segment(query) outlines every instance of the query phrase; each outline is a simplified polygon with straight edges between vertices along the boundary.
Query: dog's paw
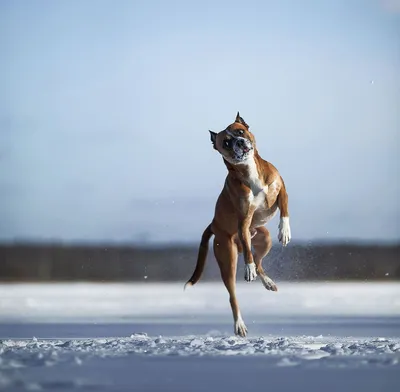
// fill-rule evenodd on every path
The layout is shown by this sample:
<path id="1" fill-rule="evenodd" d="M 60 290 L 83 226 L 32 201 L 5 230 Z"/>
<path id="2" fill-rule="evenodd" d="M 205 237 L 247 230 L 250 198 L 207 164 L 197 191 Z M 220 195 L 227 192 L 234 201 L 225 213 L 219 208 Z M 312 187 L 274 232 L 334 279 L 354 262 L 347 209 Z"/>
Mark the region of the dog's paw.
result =
<path id="1" fill-rule="evenodd" d="M 239 318 L 236 322 L 235 320 L 234 329 L 235 335 L 237 335 L 241 337 L 245 337 L 246 336 L 248 331 L 246 326 L 242 318 Z"/>
<path id="2" fill-rule="evenodd" d="M 289 221 L 289 217 L 284 217 L 280 219 L 278 235 L 278 237 L 279 242 L 281 242 L 283 246 L 287 246 L 291 239 L 291 231 Z"/>
<path id="3" fill-rule="evenodd" d="M 266 275 L 260 275 L 261 281 L 264 286 L 267 290 L 274 291 L 278 291 L 278 290 L 277 286 L 273 280 Z"/>
<path id="4" fill-rule="evenodd" d="M 255 262 L 249 264 L 245 264 L 245 272 L 244 277 L 245 281 L 249 282 L 255 280 L 257 276 Z"/>

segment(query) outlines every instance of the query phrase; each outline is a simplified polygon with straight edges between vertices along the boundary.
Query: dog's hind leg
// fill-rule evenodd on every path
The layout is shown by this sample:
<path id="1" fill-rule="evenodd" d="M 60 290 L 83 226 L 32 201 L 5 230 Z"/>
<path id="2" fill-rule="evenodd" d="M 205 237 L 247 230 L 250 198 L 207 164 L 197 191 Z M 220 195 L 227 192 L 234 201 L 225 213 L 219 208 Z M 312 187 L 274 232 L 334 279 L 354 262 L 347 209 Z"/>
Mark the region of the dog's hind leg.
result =
<path id="1" fill-rule="evenodd" d="M 219 266 L 222 279 L 225 286 L 229 293 L 229 298 L 234 321 L 234 330 L 235 334 L 245 338 L 247 332 L 247 328 L 243 321 L 236 296 L 236 282 L 237 260 L 238 255 L 237 246 L 233 238 L 226 235 L 222 235 L 214 238 L 214 253 Z"/>
<path id="2" fill-rule="evenodd" d="M 263 226 L 256 228 L 257 232 L 252 239 L 252 243 L 254 250 L 254 259 L 256 266 L 257 272 L 265 288 L 272 291 L 277 291 L 277 287 L 273 280 L 268 277 L 265 272 L 262 266 L 262 261 L 264 257 L 268 254 L 272 246 L 272 242 L 270 234 L 267 228 Z"/>

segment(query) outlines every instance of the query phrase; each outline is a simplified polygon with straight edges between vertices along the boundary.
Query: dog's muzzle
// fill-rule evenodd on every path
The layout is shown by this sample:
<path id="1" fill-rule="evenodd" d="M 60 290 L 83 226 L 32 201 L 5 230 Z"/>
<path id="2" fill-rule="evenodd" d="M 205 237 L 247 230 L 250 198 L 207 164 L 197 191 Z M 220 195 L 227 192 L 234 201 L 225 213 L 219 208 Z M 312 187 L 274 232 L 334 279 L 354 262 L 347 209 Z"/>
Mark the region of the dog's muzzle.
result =
<path id="1" fill-rule="evenodd" d="M 249 152 L 252 147 L 251 142 L 244 138 L 237 138 L 236 141 L 235 146 L 238 150 L 242 150 L 244 152 Z"/>
<path id="2" fill-rule="evenodd" d="M 246 159 L 249 154 L 253 149 L 252 143 L 247 139 L 241 137 L 237 137 L 233 146 L 233 152 L 234 150 L 236 160 L 240 161 Z"/>

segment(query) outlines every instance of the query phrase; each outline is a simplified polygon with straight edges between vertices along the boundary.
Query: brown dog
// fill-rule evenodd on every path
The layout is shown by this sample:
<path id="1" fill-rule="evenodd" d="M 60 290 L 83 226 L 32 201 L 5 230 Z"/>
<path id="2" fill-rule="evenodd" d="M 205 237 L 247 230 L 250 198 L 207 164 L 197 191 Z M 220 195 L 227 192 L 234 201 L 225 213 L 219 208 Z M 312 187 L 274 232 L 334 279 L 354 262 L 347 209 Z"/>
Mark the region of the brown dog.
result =
<path id="1" fill-rule="evenodd" d="M 269 232 L 264 226 L 275 214 L 279 207 L 280 213 L 278 239 L 285 246 L 289 243 L 291 236 L 289 221 L 288 198 L 284 182 L 277 169 L 270 163 L 262 159 L 257 151 L 255 139 L 248 126 L 238 112 L 235 122 L 219 133 L 210 132 L 213 147 L 221 154 L 228 171 L 224 187 L 217 200 L 214 217 L 211 223 L 205 230 L 201 239 L 195 271 L 185 286 L 195 284 L 200 278 L 203 271 L 208 250 L 208 242 L 214 234 L 214 253 L 220 269 L 222 279 L 229 293 L 234 322 L 234 333 L 244 337 L 247 333 L 247 329 L 242 318 L 236 296 L 236 273 L 238 252 L 244 254 L 245 266 L 245 281 L 249 282 L 256 279 L 257 274 L 267 290 L 277 291 L 277 286 L 266 274 L 262 266 L 262 261 L 271 249 L 272 243 Z M 255 251 L 252 255 L 251 245 Z"/>

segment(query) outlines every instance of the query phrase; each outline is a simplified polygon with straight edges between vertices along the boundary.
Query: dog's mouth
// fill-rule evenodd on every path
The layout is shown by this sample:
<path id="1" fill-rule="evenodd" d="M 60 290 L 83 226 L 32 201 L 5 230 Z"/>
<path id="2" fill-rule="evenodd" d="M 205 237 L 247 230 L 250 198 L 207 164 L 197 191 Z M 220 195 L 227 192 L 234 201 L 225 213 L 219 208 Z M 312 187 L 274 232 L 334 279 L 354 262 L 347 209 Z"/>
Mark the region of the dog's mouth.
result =
<path id="1" fill-rule="evenodd" d="M 251 153 L 253 149 L 251 142 L 246 139 L 241 139 L 243 140 L 238 140 L 235 144 L 233 150 L 235 156 L 234 157 L 235 161 L 240 162 L 246 160 Z"/>

